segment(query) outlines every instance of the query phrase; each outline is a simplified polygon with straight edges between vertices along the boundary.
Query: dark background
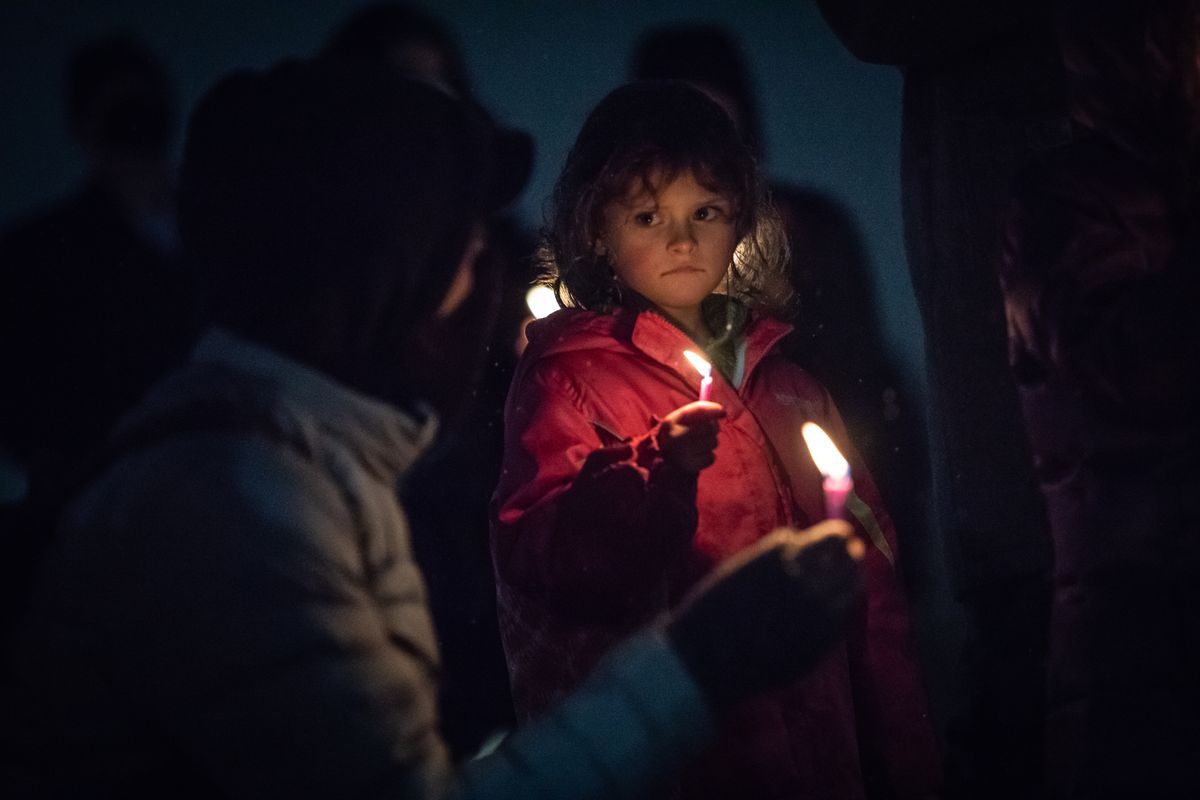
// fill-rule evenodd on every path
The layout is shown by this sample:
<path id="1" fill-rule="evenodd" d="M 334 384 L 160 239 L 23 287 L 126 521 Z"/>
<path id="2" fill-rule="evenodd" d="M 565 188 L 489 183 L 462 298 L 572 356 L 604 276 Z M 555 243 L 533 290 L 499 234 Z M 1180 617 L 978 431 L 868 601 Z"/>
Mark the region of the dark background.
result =
<path id="1" fill-rule="evenodd" d="M 911 390 L 922 394 L 922 337 L 904 262 L 899 199 L 899 73 L 892 68 L 862 65 L 839 45 L 812 3 L 775 0 L 668 2 L 539 0 L 445 1 L 423 4 L 444 18 L 458 36 L 478 94 L 504 121 L 532 132 L 539 146 L 534 175 L 518 206 L 523 220 L 534 227 L 568 147 L 589 108 L 625 77 L 629 51 L 644 28 L 674 21 L 699 20 L 721 23 L 741 39 L 758 91 L 766 136 L 768 170 L 772 177 L 827 190 L 856 214 L 870 255 L 882 321 L 895 357 L 904 367 Z M 339 19 L 362 3 L 321 0 L 213 0 L 205 2 L 7 0 L 0 4 L 0 227 L 7 227 L 24 213 L 68 191 L 79 178 L 83 161 L 66 128 L 61 92 L 66 61 L 74 44 L 99 34 L 122 30 L 140 37 L 164 59 L 177 88 L 181 108 L 187 110 L 219 75 L 241 67 L 264 67 L 284 57 L 313 54 Z"/>
<path id="2" fill-rule="evenodd" d="M 572 140 L 589 108 L 626 77 L 629 54 L 639 34 L 648 27 L 674 22 L 701 21 L 723 24 L 740 39 L 755 81 L 765 137 L 767 170 L 773 179 L 825 190 L 856 216 L 869 258 L 879 315 L 894 361 L 902 368 L 909 414 L 925 408 L 923 337 L 904 260 L 899 189 L 900 75 L 894 68 L 864 65 L 845 51 L 826 26 L 813 2 L 696 0 L 686 3 L 634 1 L 458 0 L 423 4 L 445 20 L 458 38 L 477 93 L 501 120 L 532 132 L 538 147 L 534 173 L 517 209 L 527 226 L 538 227 L 543 205 Z M 75 187 L 84 162 L 67 129 L 61 92 L 70 51 L 81 41 L 102 34 L 125 31 L 143 40 L 166 62 L 184 118 L 201 94 L 222 74 L 243 67 L 265 67 L 282 58 L 314 54 L 335 24 L 362 3 L 325 0 L 212 0 L 208 2 L 4 0 L 0 7 L 0 229 Z M 924 555 L 937 574 L 914 603 L 935 708 L 941 703 L 962 627 L 948 598 L 939 552 Z M 941 538 L 932 530 L 923 540 L 935 546 Z M 0 487 L 6 481 L 0 462 Z"/>

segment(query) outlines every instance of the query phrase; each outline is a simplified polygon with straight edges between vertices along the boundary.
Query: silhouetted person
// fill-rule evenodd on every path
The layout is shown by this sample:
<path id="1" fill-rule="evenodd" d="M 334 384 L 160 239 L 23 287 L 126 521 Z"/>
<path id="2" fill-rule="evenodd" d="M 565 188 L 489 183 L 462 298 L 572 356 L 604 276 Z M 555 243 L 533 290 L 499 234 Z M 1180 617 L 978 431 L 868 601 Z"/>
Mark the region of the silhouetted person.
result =
<path id="1" fill-rule="evenodd" d="M 41 573 L 33 608 L 9 654 L 18 681 L 0 686 L 0 778 L 4 797 L 325 797 L 638 798 L 712 739 L 715 715 L 749 694 L 770 690 L 813 667 L 839 637 L 856 598 L 863 547 L 843 522 L 827 522 L 806 534 L 782 529 L 720 567 L 674 616 L 637 634 L 543 722 L 510 737 L 495 755 L 472 764 L 457 787 L 437 725 L 438 649 L 395 484 L 430 445 L 441 416 L 465 390 L 471 360 L 449 361 L 437 342 L 463 302 L 478 253 L 480 220 L 512 197 L 494 177 L 494 131 L 484 118 L 435 89 L 380 73 L 295 62 L 224 79 L 202 100 L 190 123 L 181 180 L 181 230 L 205 286 L 207 328 L 187 364 L 158 383 L 116 429 L 107 465 L 67 509 Z"/>
<path id="2" fill-rule="evenodd" d="M 486 220 L 486 237 L 469 297 L 441 346 L 477 341 L 473 331 L 489 331 L 488 344 L 471 393 L 445 427 L 438 445 L 406 478 L 401 489 L 413 528 L 414 551 L 428 579 L 431 605 L 443 654 L 442 709 L 443 731 L 454 755 L 465 755 L 477 749 L 487 735 L 515 724 L 509 686 L 497 625 L 494 582 L 487 544 L 488 504 L 499 477 L 502 446 L 502 411 L 516 357 L 513 346 L 524 317 L 524 296 L 533 277 L 530 259 L 534 242 L 510 214 L 499 213 Z M 469 103 L 477 102 L 458 45 L 444 22 L 415 5 L 382 1 L 358 9 L 339 25 L 322 50 L 323 57 L 390 71 L 437 87 Z M 515 194 L 532 169 L 533 141 L 526 132 L 500 127 L 496 160 Z"/>
<path id="3" fill-rule="evenodd" d="M 75 193 L 7 232 L 0 243 L 0 364 L 5 386 L 0 395 L 0 443 L 30 472 L 33 485 L 90 452 L 120 414 L 130 407 L 153 381 L 185 357 L 196 327 L 193 286 L 178 256 L 173 173 L 168 156 L 175 122 L 171 89 L 160 62 L 138 42 L 118 37 L 93 41 L 74 52 L 68 71 L 66 98 L 71 128 L 87 159 L 87 178 Z"/>
<path id="4" fill-rule="evenodd" d="M 752 148 L 761 159 L 765 148 L 757 98 L 751 75 L 738 42 L 725 28 L 716 25 L 694 24 L 678 24 L 650 29 L 640 37 L 632 54 L 629 72 L 632 79 L 651 80 L 686 80 L 701 89 L 726 110 Z"/>
<path id="5" fill-rule="evenodd" d="M 1200 304 L 1200 47 L 1196 34 L 1200 4 L 1195 1 L 1064 3 L 1059 24 L 1076 140 L 1039 158 L 1023 175 L 1010 208 L 1002 262 L 1011 359 L 1055 546 L 1047 725 L 1049 792 L 1053 798 L 1179 798 L 1200 796 L 1200 459 L 1200 330 L 1194 320 Z"/>
<path id="6" fill-rule="evenodd" d="M 1016 174 L 1046 149 L 1068 140 L 1061 76 L 1046 3 L 1036 1 L 967 3 L 945 0 L 821 0 L 822 14 L 849 51 L 866 62 L 897 65 L 904 75 L 901 146 L 901 184 L 908 268 L 925 332 L 934 510 L 941 531 L 954 591 L 966 615 L 966 637 L 961 660 L 961 701 L 948 725 L 948 792 L 967 799 L 1035 796 L 1042 781 L 1041 751 L 1050 547 L 1044 509 L 1033 478 L 1014 382 L 1007 369 L 1003 303 L 994 271 L 999 249 L 1000 212 Z"/>

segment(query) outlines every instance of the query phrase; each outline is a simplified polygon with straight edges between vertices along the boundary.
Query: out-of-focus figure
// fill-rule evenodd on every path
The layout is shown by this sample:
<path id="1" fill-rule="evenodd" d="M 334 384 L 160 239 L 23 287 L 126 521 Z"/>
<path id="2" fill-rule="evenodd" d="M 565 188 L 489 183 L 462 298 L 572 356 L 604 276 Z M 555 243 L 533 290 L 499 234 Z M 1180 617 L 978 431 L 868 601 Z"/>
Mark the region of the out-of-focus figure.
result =
<path id="1" fill-rule="evenodd" d="M 487 544 L 488 504 L 499 475 L 502 444 L 502 413 L 525 317 L 524 295 L 532 279 L 532 238 L 509 212 L 488 216 L 482 251 L 469 294 L 437 345 L 447 351 L 486 336 L 488 344 L 482 360 L 477 366 L 471 396 L 462 398 L 436 449 L 407 475 L 401 489 L 413 528 L 414 550 L 426 576 L 443 659 L 441 710 L 444 734 L 455 756 L 469 756 L 495 731 L 510 728 L 514 722 L 508 680 L 497 628 L 494 582 Z M 476 103 L 464 60 L 449 27 L 431 13 L 411 4 L 384 2 L 364 6 L 343 21 L 323 48 L 323 57 L 384 69 L 431 85 L 468 103 Z M 524 183 L 532 167 L 534 142 L 526 132 L 500 127 L 496 142 L 496 159 L 502 174 Z"/>
<path id="2" fill-rule="evenodd" d="M 76 192 L 7 231 L 0 242 L 0 368 L 5 380 L 0 396 L 0 445 L 28 471 L 33 489 L 93 449 L 119 415 L 132 405 L 154 380 L 185 357 L 196 330 L 194 286 L 178 255 L 173 168 L 169 158 L 176 118 L 171 88 L 161 62 L 140 43 L 120 36 L 92 41 L 75 51 L 67 71 L 66 102 L 71 129 L 87 160 L 87 177 Z"/>
<path id="3" fill-rule="evenodd" d="M 1047 756 L 1050 796 L 1069 798 L 1200 797 L 1200 533 L 1200 327 L 1195 323 L 1200 297 L 1200 4 L 1193 0 L 1154 3 L 1063 3 L 1058 24 L 1076 140 L 1039 158 L 1022 176 L 1008 215 L 1002 265 L 1011 359 L 1054 539 L 1054 574 L 1049 653 Z"/>
<path id="4" fill-rule="evenodd" d="M 1033 477 L 1015 384 L 1007 369 L 1003 300 L 995 277 L 1001 211 L 1016 174 L 1045 151 L 1070 139 L 1048 3 L 1037 0 L 967 3 L 951 0 L 820 0 L 821 13 L 847 48 L 862 61 L 899 66 L 904 76 L 901 143 L 901 184 L 908 268 L 925 332 L 934 513 L 944 545 L 952 587 L 965 615 L 965 635 L 954 702 L 947 727 L 948 793 L 971 800 L 1036 796 L 1042 781 L 1041 751 L 1050 547 L 1044 508 Z"/>

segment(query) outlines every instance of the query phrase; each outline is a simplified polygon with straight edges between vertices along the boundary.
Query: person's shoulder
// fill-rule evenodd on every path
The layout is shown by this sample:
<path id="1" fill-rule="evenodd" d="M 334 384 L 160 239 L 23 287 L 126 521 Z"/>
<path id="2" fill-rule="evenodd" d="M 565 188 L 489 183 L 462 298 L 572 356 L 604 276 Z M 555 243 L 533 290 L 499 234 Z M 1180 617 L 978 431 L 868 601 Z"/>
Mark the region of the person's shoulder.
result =
<path id="1" fill-rule="evenodd" d="M 829 414 L 832 402 L 829 392 L 821 382 L 811 373 L 776 349 L 765 358 L 756 370 L 754 396 L 757 402 L 768 402 L 775 413 L 796 414 L 797 422 L 805 420 L 824 420 Z"/>
<path id="2" fill-rule="evenodd" d="M 103 190 L 93 181 L 87 181 L 68 193 L 41 203 L 16 216 L 6 227 L 2 238 L 6 241 L 24 242 L 29 241 L 43 241 L 61 237 L 65 231 L 72 231 L 93 222 L 98 215 L 105 215 L 104 223 L 108 223 L 107 214 L 113 202 L 108 200 Z"/>
<path id="3" fill-rule="evenodd" d="M 822 397 L 827 394 L 826 388 L 813 374 L 798 364 L 781 351 L 776 350 L 764 358 L 759 370 L 765 379 L 776 385 L 786 385 L 790 387 L 796 392 L 817 397 Z"/>
<path id="4" fill-rule="evenodd" d="M 560 352 L 578 349 L 605 347 L 614 333 L 616 316 L 578 308 L 562 308 L 543 318 L 531 321 L 526 330 L 529 343 L 526 353 L 534 358 Z"/>
<path id="5" fill-rule="evenodd" d="M 179 516 L 215 512 L 250 517 L 286 526 L 288 517 L 302 518 L 312 513 L 327 514 L 342 505 L 335 482 L 310 458 L 293 445 L 260 431 L 228 429 L 206 430 L 202 428 L 166 433 L 162 438 L 116 457 L 88 491 L 98 500 L 123 507 L 120 513 L 134 517 Z"/>
<path id="6" fill-rule="evenodd" d="M 69 228 L 75 217 L 72 207 L 65 201 L 58 201 L 51 205 L 39 208 L 13 221 L 0 235 L 0 250 L 4 253 L 5 261 L 10 262 L 42 255 L 47 249 L 55 246 Z"/>
<path id="7" fill-rule="evenodd" d="M 593 363 L 600 354 L 629 351 L 628 332 L 622 332 L 623 316 L 576 309 L 561 309 L 547 317 L 531 322 L 527 330 L 529 343 L 521 358 L 521 367 L 524 371 L 539 373 L 547 370 L 570 369 L 578 365 Z"/>
<path id="8" fill-rule="evenodd" d="M 87 271 L 80 272 L 84 264 L 94 269 L 97 250 L 101 245 L 128 228 L 122 216 L 97 196 L 99 191 L 89 183 L 69 194 L 38 207 L 15 219 L 0 235 L 0 270 L 5 280 L 16 280 L 35 285 L 41 282 L 60 280 L 64 270 L 74 276 L 88 277 Z"/>
<path id="9" fill-rule="evenodd" d="M 155 519 L 227 514 L 241 523 L 252 520 L 282 528 L 302 526 L 307 517 L 345 516 L 344 503 L 333 476 L 321 463 L 320 442 L 276 400 L 273 384 L 218 365 L 191 363 L 163 377 L 115 427 L 108 445 L 107 464 L 89 490 L 94 511 L 121 515 L 153 525 Z"/>
<path id="10" fill-rule="evenodd" d="M 530 337 L 530 343 L 521 357 L 510 393 L 510 405 L 514 400 L 524 403 L 531 394 L 550 395 L 571 400 L 575 405 L 586 406 L 590 399 L 618 388 L 615 382 L 619 376 L 631 377 L 647 358 L 631 344 L 629 324 L 636 317 L 619 313 L 607 314 L 576 309 L 562 309 L 530 326 L 537 325 Z"/>

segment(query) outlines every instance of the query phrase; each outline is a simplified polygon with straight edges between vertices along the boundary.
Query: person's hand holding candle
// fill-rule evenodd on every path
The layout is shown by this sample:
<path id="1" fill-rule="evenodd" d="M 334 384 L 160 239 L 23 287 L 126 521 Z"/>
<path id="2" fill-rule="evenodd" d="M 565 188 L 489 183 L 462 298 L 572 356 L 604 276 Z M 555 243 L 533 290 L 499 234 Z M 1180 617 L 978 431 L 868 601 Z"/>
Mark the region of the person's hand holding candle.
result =
<path id="1" fill-rule="evenodd" d="M 682 471 L 691 474 L 695 474 L 714 463 L 715 451 L 718 441 L 719 420 L 725 416 L 724 407 L 709 401 L 695 401 L 674 410 L 661 421 L 657 434 L 656 442 L 663 459 Z"/>
<path id="2" fill-rule="evenodd" d="M 826 507 L 826 515 L 828 519 L 838 519 L 842 517 L 847 497 L 853 488 L 849 465 L 827 434 L 816 423 L 808 422 L 802 426 L 802 433 L 811 455 L 819 470 L 824 477 L 823 484 Z"/>
<path id="3" fill-rule="evenodd" d="M 716 709 L 726 708 L 748 696 L 788 684 L 818 663 L 844 634 L 846 624 L 861 598 L 863 546 L 846 521 L 822 521 L 806 531 L 778 529 L 720 564 L 683 599 L 667 632 L 689 670 Z M 745 613 L 748 608 L 772 609 L 772 613 Z"/>

